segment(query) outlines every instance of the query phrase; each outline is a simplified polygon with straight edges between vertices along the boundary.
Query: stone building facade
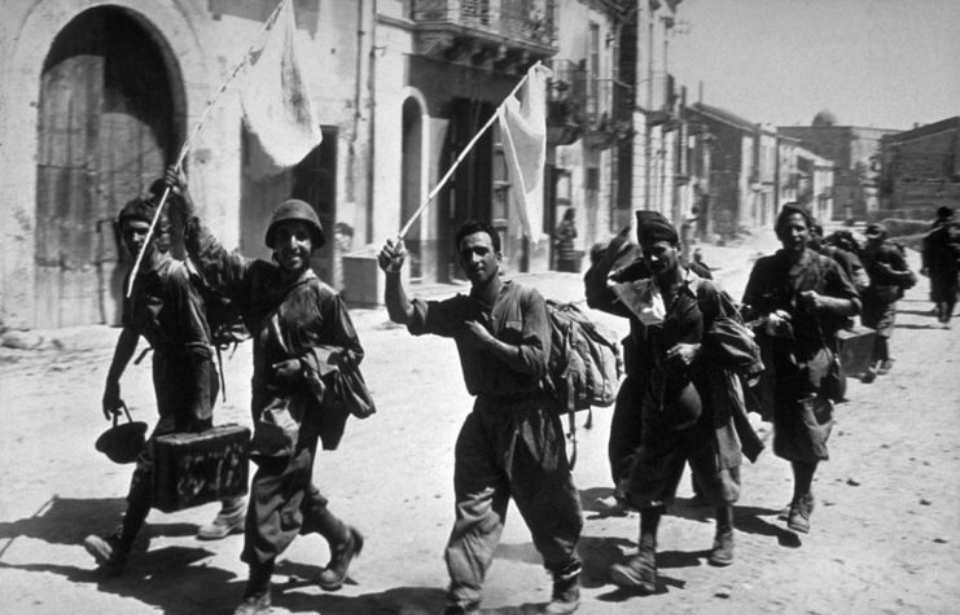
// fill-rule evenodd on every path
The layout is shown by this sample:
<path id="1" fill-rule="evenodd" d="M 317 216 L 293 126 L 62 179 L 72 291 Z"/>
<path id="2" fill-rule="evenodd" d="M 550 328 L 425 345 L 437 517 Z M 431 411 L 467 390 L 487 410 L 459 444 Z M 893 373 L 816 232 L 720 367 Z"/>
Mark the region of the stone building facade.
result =
<path id="1" fill-rule="evenodd" d="M 835 167 L 835 180 L 833 192 L 834 216 L 843 219 L 865 219 L 873 216 L 880 207 L 878 191 L 880 144 L 882 137 L 900 132 L 900 130 L 837 125 L 834 116 L 825 110 L 815 116 L 812 126 L 780 126 L 779 133 L 798 139 L 802 147 L 834 163 Z"/>
<path id="2" fill-rule="evenodd" d="M 953 117 L 885 137 L 881 141 L 881 154 L 882 166 L 880 186 L 880 216 L 916 219 L 932 219 L 938 207 L 949 207 L 955 210 L 960 209 L 960 117 Z"/>

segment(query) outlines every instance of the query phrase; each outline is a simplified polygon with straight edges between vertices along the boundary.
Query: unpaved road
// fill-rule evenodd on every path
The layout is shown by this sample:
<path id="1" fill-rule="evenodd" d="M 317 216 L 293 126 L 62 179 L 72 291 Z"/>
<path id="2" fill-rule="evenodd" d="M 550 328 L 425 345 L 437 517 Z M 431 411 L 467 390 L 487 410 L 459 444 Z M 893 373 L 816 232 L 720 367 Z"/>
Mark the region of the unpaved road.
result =
<path id="1" fill-rule="evenodd" d="M 579 462 L 574 474 L 585 505 L 586 524 L 580 549 L 585 561 L 585 588 L 580 613 L 591 615 L 655 613 L 949 614 L 960 609 L 960 324 L 949 332 L 935 328 L 924 279 L 902 302 L 892 349 L 897 361 L 893 372 L 870 385 L 851 382 L 848 402 L 838 406 L 829 462 L 822 465 L 815 486 L 818 503 L 810 535 L 797 537 L 776 516 L 791 494 L 789 466 L 768 451 L 743 471 L 743 495 L 736 509 L 737 541 L 735 565 L 718 569 L 705 564 L 714 526 L 704 510 L 686 507 L 686 479 L 678 501 L 661 525 L 659 560 L 663 592 L 643 598 L 618 589 L 609 582 L 606 568 L 629 552 L 638 532 L 638 517 L 605 517 L 594 511 L 594 498 L 609 493 L 605 440 L 611 412 L 597 409 L 593 430 L 580 429 Z M 231 614 L 243 589 L 246 568 L 239 561 L 241 536 L 210 544 L 194 540 L 195 529 L 215 513 L 214 505 L 167 515 L 153 512 L 144 533 L 150 548 L 134 556 L 126 576 L 102 581 L 80 543 L 87 533 L 109 531 L 121 512 L 132 467 L 114 465 L 93 449 L 93 440 L 106 427 L 98 403 L 116 331 L 95 327 L 58 333 L 61 350 L 5 351 L 0 355 L 0 392 L 4 421 L 0 436 L 0 613 L 22 615 L 120 613 Z M 367 355 L 363 370 L 379 404 L 379 413 L 366 421 L 352 420 L 339 451 L 319 455 L 315 480 L 330 497 L 332 508 L 366 533 L 366 548 L 352 569 L 352 582 L 336 593 L 325 593 L 304 581 L 328 560 L 326 546 L 315 536 L 298 539 L 282 557 L 274 581 L 275 612 L 335 615 L 423 614 L 441 612 L 447 576 L 441 555 L 452 521 L 452 448 L 460 424 L 469 407 L 453 343 L 435 338 L 415 338 L 388 324 L 383 310 L 356 310 L 355 317 Z M 549 599 L 550 583 L 519 514 L 512 510 L 485 589 L 484 614 L 515 615 Z M 246 422 L 250 353 L 246 346 L 227 362 L 228 398 L 218 409 L 219 422 Z M 123 380 L 124 395 L 138 420 L 155 421 L 147 364 L 130 368 Z M 736 299 L 749 268 L 749 249 L 704 249 Z M 530 278 L 548 296 L 575 300 L 581 291 L 577 275 L 551 274 Z M 623 323 L 600 317 L 622 331 Z"/>

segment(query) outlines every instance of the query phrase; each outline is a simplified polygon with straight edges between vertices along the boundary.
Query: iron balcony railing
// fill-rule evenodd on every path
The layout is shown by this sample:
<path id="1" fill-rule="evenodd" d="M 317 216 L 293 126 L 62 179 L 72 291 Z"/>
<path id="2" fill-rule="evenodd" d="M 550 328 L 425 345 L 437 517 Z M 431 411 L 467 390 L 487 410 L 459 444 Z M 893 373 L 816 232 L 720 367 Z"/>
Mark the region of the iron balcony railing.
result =
<path id="1" fill-rule="evenodd" d="M 419 25 L 441 26 L 445 25 L 461 27 L 481 33 L 504 37 L 546 47 L 554 47 L 556 38 L 555 23 L 556 0 L 412 0 L 411 19 Z"/>
<path id="2" fill-rule="evenodd" d="M 554 60 L 552 64 L 553 76 L 550 81 L 548 100 L 553 113 L 570 115 L 579 124 L 586 129 L 600 129 L 618 119 L 629 119 L 633 91 L 630 86 L 608 78 L 597 78 L 578 63 L 568 60 Z"/>

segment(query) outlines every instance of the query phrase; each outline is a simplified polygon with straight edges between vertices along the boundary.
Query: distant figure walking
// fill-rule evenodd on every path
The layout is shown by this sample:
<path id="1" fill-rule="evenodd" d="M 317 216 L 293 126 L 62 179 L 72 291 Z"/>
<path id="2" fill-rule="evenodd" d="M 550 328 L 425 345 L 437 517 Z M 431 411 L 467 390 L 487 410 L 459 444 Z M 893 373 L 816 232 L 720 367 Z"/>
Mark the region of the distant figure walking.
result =
<path id="1" fill-rule="evenodd" d="M 863 309 L 861 320 L 863 325 L 876 330 L 871 366 L 862 380 L 866 382 L 872 382 L 878 374 L 883 376 L 893 368 L 893 360 L 889 352 L 889 341 L 894 329 L 897 300 L 903 296 L 903 289 L 912 285 L 913 276 L 899 247 L 887 239 L 888 235 L 886 227 L 881 223 L 870 223 L 866 230 L 867 243 L 863 250 L 861 257 L 870 280 L 870 285 L 863 293 Z"/>
<path id="2" fill-rule="evenodd" d="M 928 232 L 923 241 L 921 273 L 930 277 L 930 299 L 935 305 L 935 313 L 942 328 L 950 328 L 950 323 L 958 296 L 958 275 L 960 275 L 960 226 L 953 221 L 953 210 L 947 207 L 942 207 L 938 210 L 937 220 L 934 224 L 933 229 Z"/>
<path id="3" fill-rule="evenodd" d="M 575 248 L 575 240 L 578 235 L 575 222 L 576 210 L 570 206 L 565 212 L 562 221 L 555 230 L 554 239 L 554 244 L 557 256 L 556 265 L 557 270 L 563 272 L 580 272 L 580 257 Z"/>

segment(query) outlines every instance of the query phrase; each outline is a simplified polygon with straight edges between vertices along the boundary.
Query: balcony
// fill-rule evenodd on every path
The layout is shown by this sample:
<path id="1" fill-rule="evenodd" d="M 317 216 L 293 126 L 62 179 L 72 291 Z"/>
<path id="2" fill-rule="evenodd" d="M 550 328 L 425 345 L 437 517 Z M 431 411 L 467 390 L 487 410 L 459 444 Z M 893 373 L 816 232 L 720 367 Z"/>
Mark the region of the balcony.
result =
<path id="1" fill-rule="evenodd" d="M 630 118 L 630 111 L 632 104 L 632 88 L 612 79 L 595 78 L 577 62 L 566 60 L 554 60 L 553 65 L 554 74 L 548 87 L 548 111 L 547 124 L 551 132 L 553 144 L 568 144 L 583 136 L 589 145 L 600 148 L 609 147 L 621 139 L 631 137 L 633 133 Z"/>
<path id="2" fill-rule="evenodd" d="M 412 0 L 411 17 L 415 24 L 415 53 L 458 63 L 510 71 L 521 72 L 537 61 L 546 60 L 555 53 L 556 29 L 555 22 L 556 0 Z"/>

